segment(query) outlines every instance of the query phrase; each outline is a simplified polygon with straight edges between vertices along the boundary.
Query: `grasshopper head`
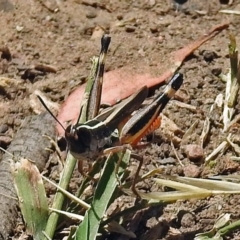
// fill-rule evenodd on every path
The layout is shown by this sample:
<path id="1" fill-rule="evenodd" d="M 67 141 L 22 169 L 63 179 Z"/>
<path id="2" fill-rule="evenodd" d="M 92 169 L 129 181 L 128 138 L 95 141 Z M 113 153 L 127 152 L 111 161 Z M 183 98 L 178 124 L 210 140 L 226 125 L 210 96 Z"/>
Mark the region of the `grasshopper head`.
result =
<path id="1" fill-rule="evenodd" d="M 91 133 L 86 129 L 85 128 L 81 128 L 81 125 L 71 125 L 67 127 L 65 132 L 65 136 L 68 146 L 68 148 L 70 152 L 75 158 L 79 160 L 91 158 L 90 157 L 89 155 L 90 153 Z"/>

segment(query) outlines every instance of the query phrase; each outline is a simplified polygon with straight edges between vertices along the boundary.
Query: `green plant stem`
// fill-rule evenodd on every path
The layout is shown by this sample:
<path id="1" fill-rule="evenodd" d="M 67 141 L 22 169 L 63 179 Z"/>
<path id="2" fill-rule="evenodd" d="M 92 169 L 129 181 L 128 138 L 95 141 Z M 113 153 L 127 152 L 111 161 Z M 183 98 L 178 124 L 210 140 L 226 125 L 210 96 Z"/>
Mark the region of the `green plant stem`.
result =
<path id="1" fill-rule="evenodd" d="M 65 165 L 60 179 L 59 186 L 64 189 L 67 189 L 71 179 L 77 160 L 72 157 L 70 153 L 68 153 Z M 54 235 L 57 224 L 59 217 L 59 213 L 53 212 L 52 212 L 49 217 L 46 228 L 45 233 L 50 239 L 52 239 Z M 89 93 L 91 89 L 91 87 L 94 81 L 94 77 L 95 75 L 98 58 L 94 57 L 92 60 L 92 65 L 90 73 L 86 87 L 84 96 L 89 96 Z M 64 195 L 61 191 L 57 191 L 53 203 L 52 208 L 61 210 L 64 200 Z M 84 99 L 81 105 L 81 115 L 79 119 L 80 123 L 84 123 L 86 120 L 86 115 L 85 106 L 87 103 L 87 99 Z M 45 239 L 47 240 L 46 236 Z"/>
<path id="2" fill-rule="evenodd" d="M 67 189 L 68 186 L 71 179 L 72 174 L 74 170 L 77 160 L 73 158 L 69 153 L 66 160 L 66 163 L 62 173 L 61 176 L 59 184 L 61 188 L 66 189 Z M 57 224 L 59 217 L 59 213 L 53 212 L 52 212 L 49 217 L 46 228 L 45 232 L 47 236 L 51 239 L 53 238 Z M 64 199 L 64 195 L 62 192 L 58 190 L 55 196 L 52 207 L 54 209 L 62 209 L 62 207 Z"/>
<path id="3" fill-rule="evenodd" d="M 230 232 L 234 231 L 235 230 L 240 228 L 240 220 L 237 221 L 232 223 L 227 226 L 224 227 L 218 230 L 218 233 L 221 235 L 219 236 L 224 236 Z"/>

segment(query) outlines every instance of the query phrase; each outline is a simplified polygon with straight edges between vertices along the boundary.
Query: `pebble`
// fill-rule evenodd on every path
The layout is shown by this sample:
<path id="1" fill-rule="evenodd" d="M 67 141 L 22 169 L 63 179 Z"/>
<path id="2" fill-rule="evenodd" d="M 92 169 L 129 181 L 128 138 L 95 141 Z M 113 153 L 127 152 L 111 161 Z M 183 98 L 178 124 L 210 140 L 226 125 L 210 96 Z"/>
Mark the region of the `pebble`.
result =
<path id="1" fill-rule="evenodd" d="M 189 144 L 184 147 L 184 151 L 189 159 L 189 160 L 193 161 L 197 161 L 202 160 L 204 156 L 204 152 L 202 147 L 196 144 Z"/>
<path id="2" fill-rule="evenodd" d="M 211 62 L 212 61 L 216 58 L 218 57 L 216 53 L 213 51 L 204 50 L 202 53 L 203 56 L 205 61 L 207 62 Z"/>
<path id="3" fill-rule="evenodd" d="M 129 33 L 134 32 L 135 32 L 136 28 L 136 27 L 130 25 L 126 25 L 125 27 L 125 31 Z"/>
<path id="4" fill-rule="evenodd" d="M 213 67 L 211 71 L 213 75 L 218 76 L 222 73 L 222 69 L 219 67 L 214 67 L 214 69 Z"/>
<path id="5" fill-rule="evenodd" d="M 156 1 L 154 0 L 149 0 L 148 3 L 149 6 L 152 7 L 156 4 Z"/>
<path id="6" fill-rule="evenodd" d="M 117 18 L 119 21 L 123 19 L 123 15 L 122 14 L 118 14 L 120 15 L 117 15 Z"/>
<path id="7" fill-rule="evenodd" d="M 150 29 L 151 33 L 157 33 L 158 31 L 158 27 L 156 25 L 152 25 L 151 27 L 150 25 Z"/>
<path id="8" fill-rule="evenodd" d="M 196 167 L 198 166 L 191 164 L 186 165 L 183 169 L 184 175 L 186 177 L 190 177 L 195 178 L 199 177 L 201 171 L 200 171 L 199 167 Z"/>
<path id="9" fill-rule="evenodd" d="M 97 15 L 95 11 L 88 11 L 90 12 L 86 13 L 86 17 L 90 19 L 95 18 L 96 18 Z"/>
<path id="10" fill-rule="evenodd" d="M 0 146 L 5 149 L 8 147 L 12 140 L 13 139 L 9 136 L 0 136 Z"/>
<path id="11" fill-rule="evenodd" d="M 181 226 L 185 228 L 189 228 L 195 225 L 196 223 L 196 219 L 195 215 L 189 212 L 185 212 L 185 214 L 184 212 L 180 218 L 181 224 Z"/>
<path id="12" fill-rule="evenodd" d="M 1 134 L 5 133 L 8 129 L 8 125 L 7 124 L 4 124 L 0 125 L 0 132 Z"/>

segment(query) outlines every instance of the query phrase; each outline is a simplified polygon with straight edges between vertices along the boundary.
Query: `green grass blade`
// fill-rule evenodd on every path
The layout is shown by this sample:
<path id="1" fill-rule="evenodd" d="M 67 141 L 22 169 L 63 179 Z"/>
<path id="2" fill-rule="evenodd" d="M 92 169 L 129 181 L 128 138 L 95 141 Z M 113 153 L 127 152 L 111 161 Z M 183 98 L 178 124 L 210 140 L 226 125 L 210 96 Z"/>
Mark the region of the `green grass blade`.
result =
<path id="1" fill-rule="evenodd" d="M 48 206 L 47 199 L 44 186 L 42 180 L 41 174 L 40 174 L 38 169 L 35 164 L 27 159 L 22 158 L 20 161 L 12 164 L 14 184 L 16 189 L 19 200 L 19 203 L 24 220 L 26 224 L 27 232 L 33 235 L 34 240 L 43 240 L 43 232 L 46 226 L 48 217 Z"/>
<path id="2" fill-rule="evenodd" d="M 96 57 L 91 58 L 92 64 L 91 68 L 90 73 L 87 79 L 87 83 L 85 89 L 83 100 L 82 99 L 80 110 L 81 108 L 81 115 L 79 119 L 78 123 L 83 123 L 90 119 L 88 119 L 88 105 L 89 95 L 91 91 L 92 87 L 94 83 L 96 70 L 97 69 L 98 59 L 100 58 Z"/>
<path id="3" fill-rule="evenodd" d="M 109 157 L 108 158 L 105 164 L 102 175 L 97 186 L 92 204 L 90 209 L 86 213 L 83 221 L 80 225 L 77 231 L 76 238 L 78 240 L 92 240 L 96 239 L 99 229 L 100 224 L 105 214 L 106 210 L 109 205 L 111 199 L 118 184 L 115 171 L 118 158 L 123 154 L 115 154 Z M 130 160 L 130 154 L 132 153 L 128 149 L 123 157 L 122 163 L 118 170 L 118 174 L 119 178 L 123 177 L 125 168 Z"/>

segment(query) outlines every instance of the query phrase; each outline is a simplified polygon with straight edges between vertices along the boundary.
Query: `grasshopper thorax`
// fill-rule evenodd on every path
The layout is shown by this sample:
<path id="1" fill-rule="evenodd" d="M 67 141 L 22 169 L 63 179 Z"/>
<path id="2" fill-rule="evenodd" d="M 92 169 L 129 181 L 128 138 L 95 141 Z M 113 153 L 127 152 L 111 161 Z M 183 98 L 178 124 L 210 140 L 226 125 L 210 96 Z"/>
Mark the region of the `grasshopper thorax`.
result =
<path id="1" fill-rule="evenodd" d="M 66 128 L 65 133 L 65 138 L 67 142 L 69 152 L 77 159 L 80 160 L 86 160 L 90 159 L 94 161 L 94 158 L 99 156 L 106 144 L 110 143 L 110 136 L 109 131 L 106 130 L 106 127 L 100 125 L 100 126 L 96 128 L 92 126 L 91 125 L 92 121 L 88 121 L 89 125 L 85 123 L 86 124 L 81 124 L 71 125 Z"/>

